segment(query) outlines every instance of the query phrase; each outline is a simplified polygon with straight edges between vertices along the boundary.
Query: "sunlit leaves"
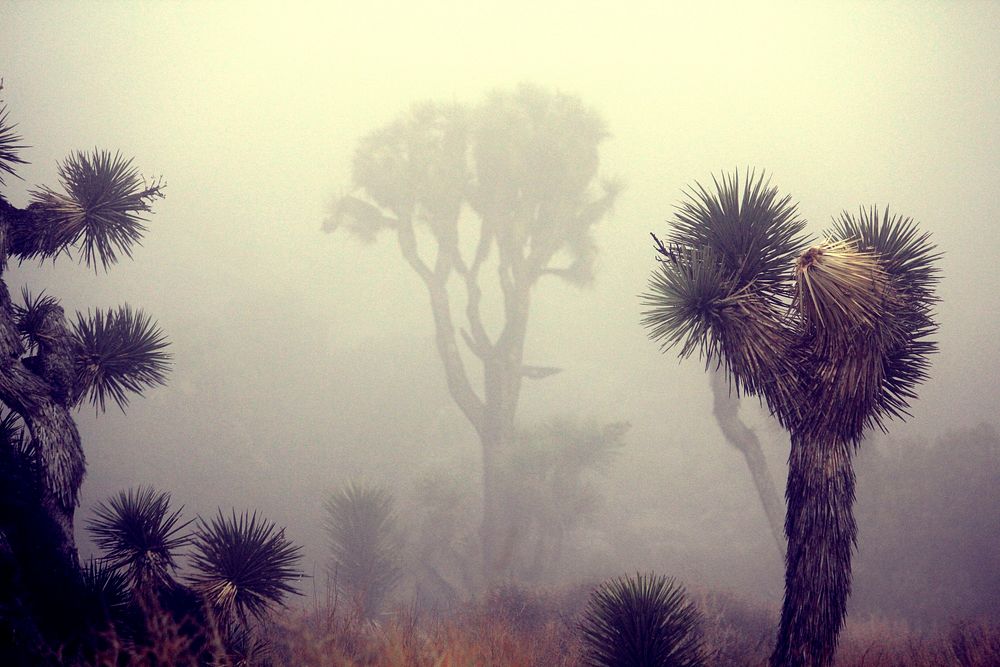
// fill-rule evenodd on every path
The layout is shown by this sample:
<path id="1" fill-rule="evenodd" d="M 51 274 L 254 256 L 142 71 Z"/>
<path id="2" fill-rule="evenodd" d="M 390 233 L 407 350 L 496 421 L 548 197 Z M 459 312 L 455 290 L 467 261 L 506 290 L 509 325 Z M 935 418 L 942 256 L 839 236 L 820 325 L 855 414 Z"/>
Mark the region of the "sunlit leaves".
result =
<path id="1" fill-rule="evenodd" d="M 584 647 L 584 664 L 596 667 L 618 667 L 624 665 L 691 667 L 703 665 L 704 661 L 700 631 L 701 615 L 687 598 L 684 589 L 672 579 L 651 574 L 613 579 L 605 582 L 593 592 L 580 625 Z"/>
<path id="2" fill-rule="evenodd" d="M 872 423 L 884 428 L 884 419 L 906 416 L 909 402 L 915 398 L 915 387 L 927 378 L 931 356 L 938 347 L 931 338 L 939 328 L 934 319 L 933 308 L 938 300 L 934 292 L 939 278 L 937 263 L 941 256 L 927 232 L 920 232 L 913 220 L 871 207 L 859 210 L 857 215 L 844 212 L 835 223 L 833 232 L 838 238 L 849 239 L 876 255 L 881 269 L 887 277 L 889 296 L 885 301 L 876 334 L 883 345 L 881 382 Z"/>
<path id="3" fill-rule="evenodd" d="M 74 247 L 80 250 L 87 265 L 96 267 L 98 261 L 105 269 L 118 260 L 119 252 L 131 258 L 132 247 L 139 242 L 145 230 L 143 214 L 150 212 L 150 201 L 162 195 L 160 183 L 146 184 L 129 161 L 118 154 L 96 150 L 91 153 L 75 152 L 59 167 L 59 180 L 64 193 L 45 186 L 32 192 L 33 205 L 44 225 L 35 232 L 43 237 L 35 244 L 34 256 L 53 257 Z"/>
<path id="4" fill-rule="evenodd" d="M 148 315 L 124 305 L 114 310 L 104 311 L 98 310 L 84 315 L 78 312 L 73 328 L 78 344 L 77 369 L 78 380 L 94 405 L 103 412 L 107 398 L 112 398 L 122 411 L 128 402 L 128 393 L 141 394 L 146 388 L 164 384 L 169 366 L 170 355 L 165 350 L 169 343 L 157 324 Z"/>
<path id="5" fill-rule="evenodd" d="M 88 521 L 88 527 L 109 566 L 124 571 L 135 590 L 153 590 L 172 581 L 171 572 L 176 567 L 175 552 L 188 541 L 183 531 L 189 522 L 180 522 L 181 509 L 170 511 L 170 493 L 157 493 L 151 486 L 123 491 L 98 505 L 94 512 L 96 516 Z"/>
<path id="6" fill-rule="evenodd" d="M 796 305 L 813 331 L 823 338 L 851 335 L 860 327 L 871 329 L 882 314 L 887 296 L 887 280 L 875 253 L 858 250 L 852 242 L 843 240 L 837 241 L 832 240 L 810 248 L 797 259 L 795 272 L 797 287 Z"/>
<path id="7" fill-rule="evenodd" d="M 219 511 L 217 516 L 208 521 L 201 519 L 194 535 L 191 563 L 195 571 L 190 577 L 191 585 L 226 619 L 237 618 L 243 622 L 250 616 L 260 619 L 275 605 L 281 605 L 285 594 L 298 594 L 292 584 L 302 576 L 298 568 L 301 557 L 301 547 L 293 545 L 273 523 L 246 512 L 236 515 L 234 510 L 229 518 Z"/>

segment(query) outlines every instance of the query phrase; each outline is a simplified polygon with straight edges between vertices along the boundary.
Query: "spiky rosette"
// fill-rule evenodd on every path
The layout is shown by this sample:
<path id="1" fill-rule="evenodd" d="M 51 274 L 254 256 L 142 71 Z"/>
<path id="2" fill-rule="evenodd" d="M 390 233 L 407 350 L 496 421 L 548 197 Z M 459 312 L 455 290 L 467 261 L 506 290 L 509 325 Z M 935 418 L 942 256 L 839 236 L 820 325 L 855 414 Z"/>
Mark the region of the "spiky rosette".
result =
<path id="1" fill-rule="evenodd" d="M 584 664 L 596 667 L 617 667 L 623 665 L 649 666 L 696 667 L 704 664 L 700 631 L 701 615 L 687 599 L 684 589 L 672 579 L 651 574 L 610 580 L 604 583 L 593 592 L 580 625 L 584 646 Z"/>
<path id="2" fill-rule="evenodd" d="M 907 416 L 909 401 L 916 398 L 915 387 L 926 379 L 930 364 L 929 356 L 937 350 L 937 344 L 929 338 L 937 331 L 938 326 L 934 319 L 933 308 L 937 301 L 935 290 L 940 275 L 936 263 L 941 256 L 927 233 L 921 233 L 913 220 L 873 208 L 861 209 L 857 215 L 844 212 L 834 225 L 832 233 L 835 238 L 847 239 L 875 255 L 886 281 L 888 297 L 883 302 L 877 329 L 873 339 L 881 345 L 881 372 L 871 422 L 883 429 L 885 419 Z"/>
<path id="3" fill-rule="evenodd" d="M 13 165 L 26 163 L 18 154 L 20 150 L 27 147 L 19 143 L 22 137 L 13 130 L 17 126 L 8 122 L 9 111 L 5 105 L 0 104 L 0 185 L 5 185 L 4 173 L 17 176 Z"/>
<path id="4" fill-rule="evenodd" d="M 31 351 L 37 343 L 44 323 L 44 318 L 50 309 L 59 305 L 58 300 L 51 296 L 45 294 L 44 290 L 33 296 L 26 286 L 21 290 L 23 305 L 14 307 L 18 330 L 27 348 Z"/>
<path id="5" fill-rule="evenodd" d="M 128 605 L 131 598 L 130 593 L 130 582 L 125 572 L 115 567 L 105 559 L 91 559 L 81 569 L 81 573 L 85 592 L 91 603 L 106 616 L 110 616 L 121 613 Z"/>
<path id="6" fill-rule="evenodd" d="M 81 249 L 85 263 L 96 268 L 98 260 L 104 269 L 117 261 L 119 252 L 131 257 L 132 247 L 139 242 L 145 230 L 143 214 L 149 213 L 152 200 L 162 196 L 162 185 L 156 181 L 150 185 L 144 182 L 130 160 L 120 155 L 94 149 L 93 153 L 75 152 L 59 168 L 59 181 L 65 193 L 46 187 L 32 191 L 33 205 L 45 226 L 37 232 L 43 237 L 33 253 L 44 258 L 53 257 L 74 247 Z"/>
<path id="7" fill-rule="evenodd" d="M 251 615 L 260 619 L 275 605 L 280 605 L 285 594 L 298 594 L 291 583 L 302 576 L 297 567 L 301 554 L 301 547 L 293 545 L 273 523 L 244 512 L 238 517 L 234 510 L 230 518 L 220 512 L 208 522 L 201 518 L 193 540 L 194 550 L 190 558 L 195 572 L 190 578 L 192 586 L 226 619 L 237 617 L 243 622 Z"/>
<path id="8" fill-rule="evenodd" d="M 104 551 L 104 558 L 109 566 L 124 571 L 135 591 L 153 591 L 172 581 L 171 573 L 176 567 L 174 552 L 188 542 L 188 537 L 182 532 L 190 522 L 180 522 L 182 508 L 171 511 L 169 492 L 157 493 L 151 486 L 123 491 L 98 505 L 94 511 L 95 515 L 87 524 L 97 546 Z"/>
<path id="9" fill-rule="evenodd" d="M 668 259 L 660 262 L 650 281 L 649 290 L 642 295 L 643 305 L 650 307 L 643 312 L 643 324 L 650 329 L 650 337 L 659 342 L 663 351 L 681 345 L 680 356 L 684 359 L 697 350 L 708 362 L 719 359 L 719 341 L 714 334 L 724 317 L 739 300 L 738 290 L 711 248 L 688 248 L 678 247 Z"/>
<path id="10" fill-rule="evenodd" d="M 779 198 L 777 187 L 771 186 L 763 172 L 755 178 L 754 172 L 747 171 L 742 186 L 738 172 L 722 175 L 721 181 L 713 176 L 715 191 L 711 192 L 698 183 L 687 191 L 687 199 L 679 205 L 667 239 L 672 244 L 685 248 L 711 249 L 727 278 L 738 289 L 750 287 L 767 303 L 781 305 L 787 304 L 790 265 L 805 246 L 806 240 L 802 233 L 806 223 L 798 217 L 797 206 L 788 195 Z"/>
<path id="11" fill-rule="evenodd" d="M 89 312 L 85 315 L 78 312 L 73 328 L 78 343 L 77 364 L 78 382 L 95 406 L 104 411 L 107 397 L 111 397 L 123 411 L 128 402 L 128 392 L 141 395 L 144 389 L 165 383 L 171 355 L 164 350 L 170 344 L 157 324 L 140 310 L 134 310 L 126 304 L 114 310 Z"/>

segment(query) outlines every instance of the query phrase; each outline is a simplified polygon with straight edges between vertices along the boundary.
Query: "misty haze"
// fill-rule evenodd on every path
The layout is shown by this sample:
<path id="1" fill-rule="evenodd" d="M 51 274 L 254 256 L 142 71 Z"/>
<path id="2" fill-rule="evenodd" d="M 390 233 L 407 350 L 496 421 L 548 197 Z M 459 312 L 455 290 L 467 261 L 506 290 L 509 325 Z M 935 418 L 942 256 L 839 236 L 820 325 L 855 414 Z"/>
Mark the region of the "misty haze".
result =
<path id="1" fill-rule="evenodd" d="M 666 3 L 53 3 L 14 1 L 0 7 L 0 663 L 18 665 L 1000 665 L 1000 365 L 1000 296 L 991 252 L 1000 251 L 1000 5 L 992 2 Z"/>

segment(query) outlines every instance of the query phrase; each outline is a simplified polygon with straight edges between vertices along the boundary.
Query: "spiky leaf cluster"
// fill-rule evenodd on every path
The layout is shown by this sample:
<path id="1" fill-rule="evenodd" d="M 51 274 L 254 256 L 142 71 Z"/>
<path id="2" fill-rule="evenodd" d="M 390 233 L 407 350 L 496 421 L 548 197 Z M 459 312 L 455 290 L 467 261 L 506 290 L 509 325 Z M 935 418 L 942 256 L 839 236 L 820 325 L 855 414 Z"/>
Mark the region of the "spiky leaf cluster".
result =
<path id="1" fill-rule="evenodd" d="M 143 215 L 149 212 L 152 200 L 162 196 L 160 183 L 147 184 L 132 165 L 131 159 L 95 149 L 92 153 L 74 152 L 59 168 L 59 180 L 64 192 L 60 192 L 46 186 L 32 192 L 32 207 L 44 223 L 36 232 L 40 237 L 33 254 L 42 258 L 54 257 L 75 247 L 81 251 L 86 264 L 96 268 L 98 261 L 104 269 L 118 260 L 120 253 L 130 257 L 133 246 L 139 243 L 145 230 Z"/>
<path id="2" fill-rule="evenodd" d="M 114 310 L 89 312 L 85 315 L 78 312 L 73 331 L 78 342 L 77 361 L 77 379 L 92 403 L 102 411 L 109 396 L 123 411 L 128 402 L 128 393 L 142 394 L 144 389 L 165 383 L 171 355 L 164 350 L 170 344 L 157 324 L 140 310 L 134 310 L 127 304 Z"/>
<path id="3" fill-rule="evenodd" d="M 737 175 L 716 180 L 714 193 L 698 185 L 679 208 L 666 243 L 657 242 L 659 264 L 652 277 L 643 322 L 665 349 L 679 345 L 682 358 L 697 351 L 710 364 L 724 364 L 738 390 L 761 397 L 786 428 L 855 443 L 867 427 L 884 426 L 885 419 L 904 415 L 915 385 L 925 378 L 934 344 L 926 338 L 936 330 L 931 311 L 937 274 L 933 263 L 938 257 L 926 234 L 919 234 L 912 221 L 870 209 L 855 217 L 845 212 L 822 241 L 809 245 L 789 197 L 778 198 L 777 190 L 749 173 L 741 189 Z"/>
<path id="4" fill-rule="evenodd" d="M 170 493 L 156 491 L 151 487 L 141 487 L 122 491 L 96 507 L 95 516 L 86 522 L 97 546 L 103 551 L 105 562 L 109 567 L 123 571 L 135 591 L 154 591 L 172 581 L 172 572 L 176 567 L 175 552 L 189 541 L 183 530 L 191 522 L 182 522 L 180 518 L 182 509 L 170 510 Z"/>
<path id="5" fill-rule="evenodd" d="M 200 518 L 192 542 L 191 563 L 195 571 L 190 577 L 191 584 L 217 611 L 225 619 L 239 618 L 243 622 L 250 616 L 262 619 L 274 605 L 281 605 L 285 594 L 298 594 L 292 583 L 302 577 L 297 565 L 301 557 L 301 547 L 293 545 L 273 523 L 248 512 L 226 516 L 221 511 L 209 521 Z"/>
<path id="6" fill-rule="evenodd" d="M 643 300 L 648 309 L 643 314 L 643 323 L 664 350 L 680 345 L 682 358 L 697 351 L 705 360 L 706 366 L 724 364 L 739 391 L 763 396 L 780 418 L 787 398 L 799 389 L 789 367 L 795 366 L 796 322 L 787 316 L 793 293 L 790 271 L 795 258 L 808 242 L 802 234 L 804 226 L 790 197 L 779 197 L 777 188 L 770 185 L 764 174 L 747 173 L 742 183 L 738 173 L 714 180 L 714 193 L 698 184 L 686 193 L 686 200 L 679 206 L 666 244 L 657 240 L 658 264 Z"/>
<path id="7" fill-rule="evenodd" d="M 868 424 L 884 428 L 885 419 L 907 417 L 909 402 L 916 398 L 915 387 L 928 378 L 929 358 L 937 349 L 937 343 L 930 338 L 937 330 L 933 309 L 938 300 L 934 292 L 939 279 L 939 270 L 936 264 L 941 255 L 926 232 L 921 232 L 911 218 L 890 214 L 888 207 L 880 212 L 876 206 L 852 214 L 845 211 L 835 222 L 831 234 L 833 238 L 847 240 L 875 256 L 885 284 L 880 314 L 872 328 L 871 340 L 877 343 L 880 349 L 880 372 L 871 417 Z"/>
<path id="8" fill-rule="evenodd" d="M 130 589 L 131 583 L 128 576 L 124 570 L 113 565 L 106 559 L 91 559 L 81 569 L 81 573 L 85 592 L 93 605 L 99 609 L 106 616 L 117 615 L 127 608 L 132 598 Z"/>
<path id="9" fill-rule="evenodd" d="M 609 580 L 600 585 L 592 594 L 580 625 L 584 646 L 584 664 L 596 667 L 618 667 L 625 665 L 640 667 L 696 667 L 704 664 L 700 627 L 701 615 L 687 599 L 685 591 L 674 579 L 649 573 Z"/>
<path id="10" fill-rule="evenodd" d="M 402 573 L 400 559 L 401 539 L 393 496 L 384 488 L 352 482 L 325 502 L 327 535 L 331 554 L 330 568 L 339 589 L 352 600 L 362 614 L 368 617 L 377 616 L 388 597 L 400 579 Z"/>
<path id="11" fill-rule="evenodd" d="M 4 174 L 16 175 L 14 164 L 25 164 L 25 160 L 19 156 L 19 151 L 27 146 L 20 144 L 21 136 L 15 132 L 16 125 L 9 122 L 9 112 L 5 104 L 0 104 L 0 185 L 5 185 Z"/>
<path id="12" fill-rule="evenodd" d="M 23 287 L 21 292 L 23 305 L 14 305 L 14 312 L 18 331 L 21 336 L 26 348 L 31 352 L 36 346 L 44 324 L 44 318 L 48 311 L 59 305 L 58 300 L 50 295 L 45 294 L 44 290 L 35 295 L 31 294 L 27 287 Z"/>

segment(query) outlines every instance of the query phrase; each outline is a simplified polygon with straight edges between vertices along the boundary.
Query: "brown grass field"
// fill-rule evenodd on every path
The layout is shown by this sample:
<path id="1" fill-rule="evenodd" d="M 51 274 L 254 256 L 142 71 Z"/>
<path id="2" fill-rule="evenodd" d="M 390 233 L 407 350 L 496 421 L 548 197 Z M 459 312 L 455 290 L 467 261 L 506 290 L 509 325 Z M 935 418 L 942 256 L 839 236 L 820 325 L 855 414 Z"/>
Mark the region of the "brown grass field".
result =
<path id="1" fill-rule="evenodd" d="M 201 665 L 209 655 L 211 664 L 223 666 L 254 665 L 290 665 L 310 667 L 566 667 L 584 664 L 577 623 L 588 599 L 589 587 L 536 591 L 506 586 L 480 599 L 447 609 L 431 610 L 401 609 L 377 622 L 364 621 L 337 599 L 277 611 L 269 622 L 255 627 L 256 636 L 268 648 L 235 659 L 222 653 L 221 643 L 210 628 L 194 641 L 163 616 L 151 613 L 147 619 L 154 640 L 145 647 L 129 646 L 111 636 L 105 637 L 93 663 L 102 667 L 117 665 Z M 983 621 L 957 621 L 934 630 L 918 632 L 901 623 L 885 619 L 850 619 L 841 639 L 836 667 L 995 667 L 1000 665 L 1000 623 Z M 767 665 L 777 613 L 731 594 L 695 591 L 691 595 L 704 616 L 702 631 L 707 665 L 750 667 Z M 193 647 L 201 644 L 200 662 Z"/>

